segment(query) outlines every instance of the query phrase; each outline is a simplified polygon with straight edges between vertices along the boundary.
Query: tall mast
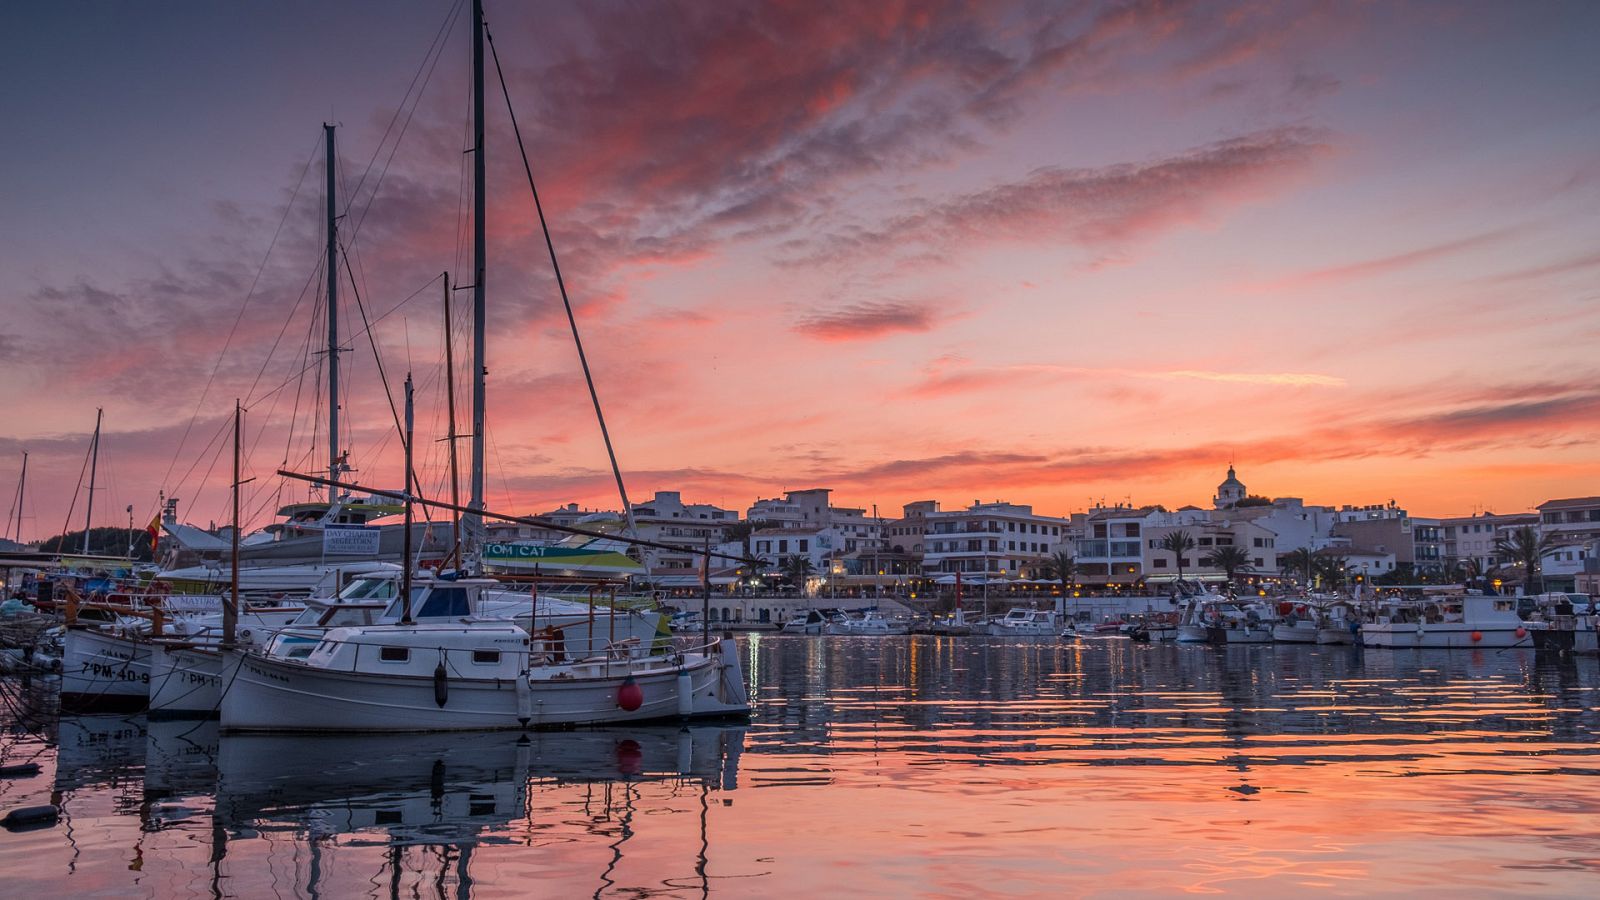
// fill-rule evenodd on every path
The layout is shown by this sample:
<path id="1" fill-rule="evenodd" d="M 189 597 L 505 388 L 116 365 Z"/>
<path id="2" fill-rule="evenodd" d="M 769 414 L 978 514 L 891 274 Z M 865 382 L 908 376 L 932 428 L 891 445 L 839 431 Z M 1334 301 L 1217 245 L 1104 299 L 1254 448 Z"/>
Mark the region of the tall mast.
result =
<path id="1" fill-rule="evenodd" d="M 473 26 L 473 112 L 474 146 L 473 159 L 474 205 L 473 351 L 472 448 L 469 507 L 476 511 L 484 509 L 485 434 L 486 316 L 485 291 L 486 269 L 485 220 L 486 205 L 484 93 L 484 34 L 482 0 L 472 0 Z M 471 530 L 475 533 L 481 529 L 481 516 L 470 516 Z"/>
<path id="2" fill-rule="evenodd" d="M 449 461 L 451 504 L 460 505 L 455 400 L 451 296 L 449 272 L 444 273 L 444 330 L 446 365 L 447 423 L 448 457 Z M 452 511 L 452 550 L 450 556 L 455 559 L 453 566 L 459 567 L 461 517 L 459 513 Z"/>
<path id="3" fill-rule="evenodd" d="M 98 445 L 100 437 L 103 409 L 97 409 L 96 424 L 92 441 L 90 478 L 86 511 L 82 553 L 88 556 L 90 548 L 90 539 L 89 534 L 97 470 L 98 452 Z"/>
<path id="4" fill-rule="evenodd" d="M 233 435 L 234 442 L 233 453 L 231 551 L 230 564 L 230 591 L 223 604 L 223 624 L 222 647 L 231 648 L 235 643 L 239 605 L 239 570 L 241 462 L 241 432 L 242 410 L 240 401 L 236 398 Z"/>
<path id="5" fill-rule="evenodd" d="M 339 365 L 337 285 L 338 278 L 335 125 L 325 123 L 326 213 L 326 249 L 327 271 L 326 299 L 328 379 L 328 429 L 330 478 L 337 480 L 340 476 L 339 449 Z"/>
<path id="6" fill-rule="evenodd" d="M 28 451 L 23 451 L 22 465 L 16 500 L 15 539 L 18 543 L 22 543 L 22 537 L 21 532 L 23 516 L 23 506 L 25 495 L 26 476 L 28 459 Z"/>
<path id="7" fill-rule="evenodd" d="M 413 474 L 413 441 L 414 417 L 413 384 L 409 371 L 405 382 L 404 455 L 404 525 L 403 568 L 401 582 L 402 610 L 401 624 L 406 625 L 412 624 L 411 594 L 414 564 L 413 547 L 413 531 L 412 494 L 414 485 Z"/>

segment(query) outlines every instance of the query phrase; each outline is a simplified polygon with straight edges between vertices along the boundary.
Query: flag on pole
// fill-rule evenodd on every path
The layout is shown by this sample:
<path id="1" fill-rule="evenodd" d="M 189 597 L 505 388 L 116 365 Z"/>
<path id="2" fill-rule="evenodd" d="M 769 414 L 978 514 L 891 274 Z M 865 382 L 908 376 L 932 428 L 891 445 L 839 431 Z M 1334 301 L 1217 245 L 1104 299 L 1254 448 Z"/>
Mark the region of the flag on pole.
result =
<path id="1" fill-rule="evenodd" d="M 146 531 L 150 538 L 150 547 L 152 560 L 156 560 L 160 529 L 160 513 L 157 512 L 147 527 Z"/>

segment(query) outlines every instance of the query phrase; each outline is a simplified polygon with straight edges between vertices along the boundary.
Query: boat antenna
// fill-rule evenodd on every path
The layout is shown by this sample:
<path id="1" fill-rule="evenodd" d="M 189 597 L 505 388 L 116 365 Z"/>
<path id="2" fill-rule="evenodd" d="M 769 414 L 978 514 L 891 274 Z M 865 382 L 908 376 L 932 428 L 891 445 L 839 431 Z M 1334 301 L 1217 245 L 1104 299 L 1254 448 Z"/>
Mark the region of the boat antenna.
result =
<path id="1" fill-rule="evenodd" d="M 550 230 L 540 201 L 523 140 L 497 53 L 490 34 L 488 41 L 526 176 L 547 248 L 553 271 L 574 341 L 618 490 L 630 536 L 638 534 L 633 509 L 629 502 L 612 443 L 580 336 L 574 313 L 559 265 Z"/>

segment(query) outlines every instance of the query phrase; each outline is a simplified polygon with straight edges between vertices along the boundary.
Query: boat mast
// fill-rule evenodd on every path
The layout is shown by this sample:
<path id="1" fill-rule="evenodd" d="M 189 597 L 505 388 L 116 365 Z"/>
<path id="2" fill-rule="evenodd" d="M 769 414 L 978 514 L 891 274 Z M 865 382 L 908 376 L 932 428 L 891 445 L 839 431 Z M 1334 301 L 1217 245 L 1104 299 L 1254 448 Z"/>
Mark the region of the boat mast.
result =
<path id="1" fill-rule="evenodd" d="M 95 487 L 98 456 L 98 446 L 100 437 L 103 409 L 97 408 L 96 424 L 92 441 L 90 476 L 88 496 L 86 507 L 85 525 L 82 551 L 84 555 L 88 555 L 90 550 L 90 525 Z"/>
<path id="2" fill-rule="evenodd" d="M 460 505 L 455 401 L 452 322 L 451 317 L 451 296 L 449 272 L 444 274 L 444 331 L 446 364 L 447 426 L 448 455 L 450 474 L 451 504 Z M 454 565 L 458 567 L 461 541 L 460 532 L 461 517 L 459 513 L 452 511 L 452 550 L 450 557 L 455 560 Z"/>
<path id="3" fill-rule="evenodd" d="M 16 499 L 15 535 L 14 539 L 19 543 L 22 543 L 21 529 L 22 525 L 28 455 L 28 451 L 23 451 L 21 472 Z"/>
<path id="4" fill-rule="evenodd" d="M 326 249 L 327 271 L 326 296 L 328 381 L 328 429 L 330 478 L 337 480 L 340 474 L 339 441 L 339 392 L 337 283 L 338 279 L 335 126 L 325 123 L 326 213 Z"/>
<path id="5" fill-rule="evenodd" d="M 414 563 L 412 531 L 413 517 L 412 511 L 413 475 L 413 442 L 414 418 L 413 383 L 409 371 L 405 382 L 404 455 L 405 468 L 404 479 L 404 524 L 403 569 L 401 582 L 402 614 L 400 625 L 412 625 L 411 595 Z"/>
<path id="6" fill-rule="evenodd" d="M 486 220 L 486 203 L 484 93 L 484 62 L 483 53 L 484 33 L 482 0 L 472 0 L 473 29 L 473 127 L 474 141 L 473 164 L 474 202 L 473 224 L 474 264 L 473 295 L 473 330 L 472 457 L 469 507 L 476 513 L 484 508 L 485 435 L 486 315 L 485 292 L 486 266 L 485 226 Z M 481 531 L 482 517 L 474 514 L 469 517 L 469 530 L 475 536 Z"/>
<path id="7" fill-rule="evenodd" d="M 232 509 L 230 578 L 230 591 L 223 603 L 223 625 L 222 648 L 231 648 L 235 643 L 239 605 L 240 491 L 241 487 L 241 432 L 242 410 L 240 401 L 236 399 L 233 434 L 234 444 L 233 450 Z"/>

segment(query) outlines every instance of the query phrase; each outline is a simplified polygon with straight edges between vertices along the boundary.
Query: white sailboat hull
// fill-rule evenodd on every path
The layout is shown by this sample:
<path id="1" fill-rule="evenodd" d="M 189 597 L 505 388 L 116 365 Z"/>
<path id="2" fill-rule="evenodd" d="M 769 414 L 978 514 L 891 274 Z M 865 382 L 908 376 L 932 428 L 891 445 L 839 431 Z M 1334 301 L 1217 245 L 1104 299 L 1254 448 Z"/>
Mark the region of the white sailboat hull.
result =
<path id="1" fill-rule="evenodd" d="M 1354 635 L 1348 627 L 1326 627 L 1317 629 L 1316 643 L 1320 645 L 1348 645 L 1354 643 Z"/>
<path id="2" fill-rule="evenodd" d="M 150 676 L 150 645 L 144 641 L 86 628 L 69 628 L 63 638 L 61 697 L 64 702 L 79 705 L 99 703 L 142 706 L 148 701 Z"/>
<path id="3" fill-rule="evenodd" d="M 541 677 L 540 672 L 511 679 L 448 678 L 445 683 L 446 702 L 439 704 L 433 677 L 340 672 L 238 651 L 238 671 L 222 698 L 221 715 L 223 731 L 389 732 L 516 729 L 736 715 L 748 712 L 741 685 L 728 686 L 724 661 L 714 656 L 690 656 L 680 669 L 659 659 L 605 663 L 555 668 L 571 677 Z M 644 697 L 636 710 L 624 710 L 619 704 L 619 689 L 630 672 Z"/>
<path id="4" fill-rule="evenodd" d="M 240 656 L 222 654 L 219 650 L 186 646 L 170 646 L 157 644 L 151 651 L 149 705 L 149 715 L 153 718 L 209 718 L 218 716 L 225 685 L 230 681 Z"/>

